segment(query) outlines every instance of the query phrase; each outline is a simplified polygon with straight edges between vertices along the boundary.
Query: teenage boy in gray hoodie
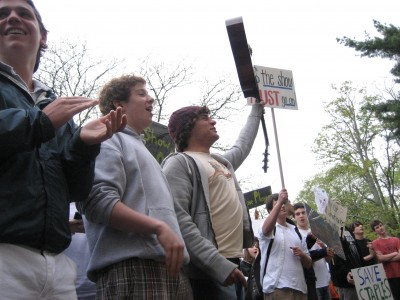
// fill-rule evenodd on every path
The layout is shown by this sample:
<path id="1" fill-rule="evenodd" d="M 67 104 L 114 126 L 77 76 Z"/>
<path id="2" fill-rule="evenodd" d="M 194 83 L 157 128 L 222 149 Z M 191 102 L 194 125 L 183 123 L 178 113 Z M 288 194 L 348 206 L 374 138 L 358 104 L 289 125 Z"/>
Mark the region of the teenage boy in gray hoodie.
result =
<path id="1" fill-rule="evenodd" d="M 90 249 L 92 253 L 88 268 L 88 278 L 97 282 L 97 299 L 192 299 L 192 293 L 188 279 L 181 271 L 182 263 L 188 263 L 189 259 L 180 231 L 173 205 L 173 199 L 166 179 L 159 164 L 145 146 L 141 134 L 152 122 L 152 112 L 154 99 L 148 94 L 143 77 L 128 75 L 111 80 L 100 91 L 100 108 L 103 115 L 120 106 L 128 119 L 126 128 L 102 145 L 100 153 L 96 161 L 94 186 L 83 208 L 88 221 L 85 226 Z"/>

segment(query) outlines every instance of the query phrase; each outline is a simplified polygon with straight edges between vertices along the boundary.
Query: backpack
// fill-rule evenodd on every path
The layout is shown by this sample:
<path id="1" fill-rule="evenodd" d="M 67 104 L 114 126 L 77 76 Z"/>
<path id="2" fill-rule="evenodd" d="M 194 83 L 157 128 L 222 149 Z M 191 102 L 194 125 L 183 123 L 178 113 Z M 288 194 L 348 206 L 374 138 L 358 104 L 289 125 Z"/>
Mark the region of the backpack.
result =
<path id="1" fill-rule="evenodd" d="M 268 246 L 266 256 L 266 262 L 264 267 L 263 274 L 262 278 L 260 278 L 261 263 L 261 259 L 263 259 L 261 256 L 261 252 L 260 250 L 255 260 L 252 267 L 252 273 L 250 274 L 254 274 L 254 280 L 257 287 L 257 291 L 260 298 L 247 298 L 247 293 L 250 293 L 251 288 L 248 284 L 248 289 L 246 293 L 246 300 L 249 299 L 254 300 L 263 299 L 263 297 L 262 282 L 265 275 L 268 262 L 274 239 L 271 239 L 271 240 Z M 302 237 L 297 227 L 295 227 L 295 230 L 301 241 Z M 276 226 L 273 231 L 273 235 L 275 235 L 276 231 Z M 256 293 L 253 292 L 254 296 Z"/>

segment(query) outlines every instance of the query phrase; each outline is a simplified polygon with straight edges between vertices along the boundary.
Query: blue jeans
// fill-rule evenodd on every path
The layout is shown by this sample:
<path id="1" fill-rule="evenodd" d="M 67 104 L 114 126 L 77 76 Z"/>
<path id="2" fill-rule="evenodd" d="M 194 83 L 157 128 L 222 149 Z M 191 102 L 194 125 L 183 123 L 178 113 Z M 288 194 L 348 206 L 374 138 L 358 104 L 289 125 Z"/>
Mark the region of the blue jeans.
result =
<path id="1" fill-rule="evenodd" d="M 192 287 L 193 295 L 194 300 L 237 300 L 235 284 L 226 287 L 212 280 L 208 279 L 190 279 L 191 287 Z"/>

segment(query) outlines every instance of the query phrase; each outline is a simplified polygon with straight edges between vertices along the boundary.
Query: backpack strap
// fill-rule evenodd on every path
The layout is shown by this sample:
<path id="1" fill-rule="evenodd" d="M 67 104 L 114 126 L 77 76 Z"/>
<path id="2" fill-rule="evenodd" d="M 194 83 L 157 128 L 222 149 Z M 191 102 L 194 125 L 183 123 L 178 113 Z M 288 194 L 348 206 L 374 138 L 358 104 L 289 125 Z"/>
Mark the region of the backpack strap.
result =
<path id="1" fill-rule="evenodd" d="M 300 232 L 299 231 L 298 227 L 296 225 L 295 230 L 299 237 L 302 242 L 302 236 Z"/>
<path id="2" fill-rule="evenodd" d="M 263 272 L 263 276 L 260 278 L 259 279 L 260 273 L 261 272 L 259 272 L 255 274 L 256 282 L 259 292 L 262 294 L 262 285 L 263 279 L 266 273 L 266 270 L 270 254 L 274 240 L 272 238 L 268 246 L 266 256 L 266 260 Z M 256 258 L 256 260 L 259 266 L 261 267 L 261 253 L 259 253 L 259 254 Z M 273 233 L 274 237 L 276 232 L 276 227 L 274 227 Z"/>
<path id="3" fill-rule="evenodd" d="M 274 240 L 273 238 L 269 244 L 266 255 L 266 262 L 264 267 L 263 276 L 261 281 L 263 281 L 263 279 L 266 273 L 266 270 L 270 255 L 271 249 L 272 249 L 272 245 L 274 241 Z M 274 227 L 273 233 L 274 237 L 276 232 L 276 227 Z"/>

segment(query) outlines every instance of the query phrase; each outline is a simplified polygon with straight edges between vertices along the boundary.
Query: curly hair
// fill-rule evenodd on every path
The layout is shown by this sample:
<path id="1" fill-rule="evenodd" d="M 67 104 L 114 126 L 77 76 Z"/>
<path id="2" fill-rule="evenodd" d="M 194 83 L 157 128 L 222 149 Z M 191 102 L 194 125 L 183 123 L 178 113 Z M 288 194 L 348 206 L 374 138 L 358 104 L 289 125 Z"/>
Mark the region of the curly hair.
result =
<path id="1" fill-rule="evenodd" d="M 175 143 L 176 145 L 176 150 L 179 152 L 183 152 L 188 146 L 188 141 L 189 139 L 193 128 L 200 115 L 204 115 L 205 114 L 209 115 L 210 114 L 210 110 L 206 106 L 202 106 L 196 113 L 196 117 L 192 119 L 188 122 L 185 125 L 182 131 L 177 135 Z"/>
<path id="2" fill-rule="evenodd" d="M 99 94 L 99 106 L 100 110 L 103 115 L 107 115 L 111 110 L 115 110 L 117 108 L 114 104 L 114 101 L 128 102 L 130 97 L 132 88 L 139 83 L 146 84 L 145 78 L 132 74 L 130 75 L 124 75 L 120 77 L 111 80 L 103 86 Z"/>
<path id="3" fill-rule="evenodd" d="M 32 8 L 39 25 L 39 27 L 41 34 L 44 38 L 48 38 L 47 37 L 48 30 L 45 27 L 42 20 L 41 16 L 39 12 L 35 6 L 32 0 L 26 0 L 26 1 Z M 46 43 L 42 43 L 39 45 L 39 49 L 38 51 L 34 68 L 34 72 L 36 72 L 39 67 L 40 61 L 41 56 L 43 55 L 48 46 Z"/>

